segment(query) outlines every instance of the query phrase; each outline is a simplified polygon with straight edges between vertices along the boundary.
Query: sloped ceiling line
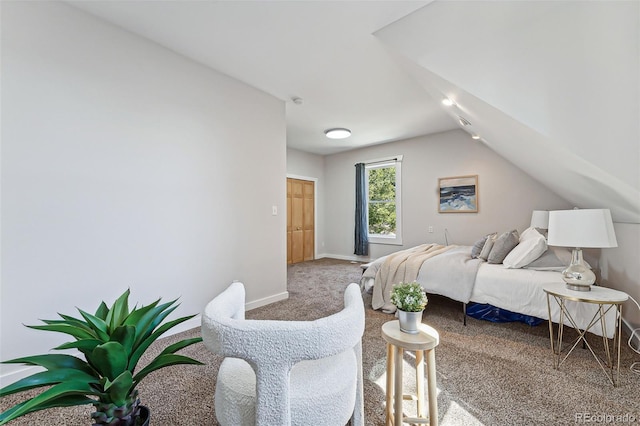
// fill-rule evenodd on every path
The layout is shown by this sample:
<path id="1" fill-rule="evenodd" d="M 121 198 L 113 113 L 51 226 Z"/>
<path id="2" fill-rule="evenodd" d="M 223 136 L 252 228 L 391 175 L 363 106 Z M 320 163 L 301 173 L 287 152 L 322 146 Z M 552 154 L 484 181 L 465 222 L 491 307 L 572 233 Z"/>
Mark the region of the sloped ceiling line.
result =
<path id="1" fill-rule="evenodd" d="M 439 2 L 435 2 L 376 32 L 376 36 L 386 45 L 397 62 L 436 99 L 446 96 L 453 98 L 488 146 L 564 198 L 582 208 L 610 208 L 616 222 L 640 223 L 640 132 L 635 124 L 639 115 L 638 41 L 629 35 L 638 33 L 639 2 Z M 442 31 L 461 22 L 466 25 L 464 31 L 448 33 L 442 43 Z M 541 49 L 539 37 L 561 47 Z M 611 91 L 615 91 L 616 118 L 612 118 L 609 110 L 613 101 Z M 577 47 L 569 52 L 564 50 L 568 41 Z M 575 72 L 598 64 L 596 71 Z M 509 16 L 504 23 L 495 16 Z M 495 26 L 487 26 L 485 22 L 495 22 Z M 513 22 L 521 23 L 514 30 Z M 457 111 L 449 112 L 456 119 Z M 583 37 L 587 45 L 580 46 Z M 623 60 L 624 71 L 619 70 Z"/>

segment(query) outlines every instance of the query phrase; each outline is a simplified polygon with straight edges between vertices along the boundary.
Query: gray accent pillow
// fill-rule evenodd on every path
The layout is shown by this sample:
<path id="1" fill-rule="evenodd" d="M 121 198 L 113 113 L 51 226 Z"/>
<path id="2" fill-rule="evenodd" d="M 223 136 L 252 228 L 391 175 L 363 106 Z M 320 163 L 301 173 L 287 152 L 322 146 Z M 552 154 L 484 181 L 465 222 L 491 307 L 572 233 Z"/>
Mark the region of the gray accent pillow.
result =
<path id="1" fill-rule="evenodd" d="M 487 234 L 479 240 L 474 243 L 471 250 L 471 258 L 475 259 L 479 257 L 482 250 L 488 237 L 491 234 Z"/>
<path id="2" fill-rule="evenodd" d="M 487 261 L 487 259 L 491 251 L 498 233 L 494 233 L 488 235 L 486 240 L 478 257 L 479 258 L 485 261 Z"/>
<path id="3" fill-rule="evenodd" d="M 546 271 L 544 270 L 553 271 L 563 271 L 568 266 L 570 262 L 570 258 L 571 254 L 569 252 L 569 259 L 563 259 L 551 248 L 550 248 L 545 252 L 537 259 L 525 266 L 524 268 L 529 269 L 539 270 Z"/>
<path id="4" fill-rule="evenodd" d="M 499 264 L 503 262 L 504 258 L 508 255 L 510 251 L 518 245 L 519 241 L 519 235 L 518 231 L 514 229 L 514 230 L 506 232 L 500 235 L 495 241 L 486 262 L 493 264 Z"/>
<path id="5" fill-rule="evenodd" d="M 549 247 L 546 252 L 542 254 L 539 258 L 525 266 L 524 268 L 543 271 L 562 271 L 567 268 L 571 261 L 572 251 L 573 250 L 561 247 Z M 584 261 L 587 267 L 591 268 L 587 261 Z"/>

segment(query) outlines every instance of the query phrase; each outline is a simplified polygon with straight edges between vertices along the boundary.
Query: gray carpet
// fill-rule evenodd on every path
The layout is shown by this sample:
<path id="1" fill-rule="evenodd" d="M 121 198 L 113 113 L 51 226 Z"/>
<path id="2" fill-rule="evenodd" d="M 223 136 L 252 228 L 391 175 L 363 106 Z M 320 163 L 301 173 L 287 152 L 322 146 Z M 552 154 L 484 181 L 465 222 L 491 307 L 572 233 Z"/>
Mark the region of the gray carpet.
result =
<path id="1" fill-rule="evenodd" d="M 631 416 L 640 424 L 639 376 L 629 372 L 629 366 L 640 357 L 623 345 L 620 386 L 614 389 L 588 351 L 578 348 L 560 370 L 553 370 L 546 322 L 534 327 L 519 323 L 499 324 L 472 319 L 463 327 L 461 305 L 446 298 L 431 296 L 423 320 L 440 332 L 440 344 L 436 350 L 439 419 L 442 426 L 479 425 L 559 425 L 580 423 L 576 416 L 591 417 L 591 423 L 630 424 L 621 416 Z M 179 366 L 167 368 L 148 377 L 139 388 L 143 403 L 151 408 L 153 425 L 216 425 L 213 403 L 216 372 L 221 359 L 209 353 L 201 344 L 185 349 L 183 353 L 205 362 L 206 366 Z M 259 319 L 306 320 L 319 318 L 342 309 L 342 291 L 351 282 L 358 282 L 361 272 L 358 264 L 332 259 L 322 259 L 290 266 L 288 270 L 289 299 L 250 311 L 246 317 Z M 368 425 L 384 425 L 385 344 L 380 335 L 380 327 L 394 316 L 371 310 L 370 295 L 364 295 L 366 310 L 366 327 L 363 344 L 365 387 L 365 412 Z M 88 420 L 91 407 L 73 407 L 36 413 L 15 421 L 13 425 L 47 425 L 84 426 L 90 424 Z M 198 334 L 199 328 L 167 338 L 162 344 Z M 4 410 L 19 399 L 12 396 L 0 400 L 0 409 Z M 595 347 L 602 348 L 601 339 L 590 335 L 590 341 Z M 406 368 L 406 387 L 411 388 L 411 369 Z M 408 415 L 413 411 L 413 404 L 406 402 L 405 409 Z M 408 353 L 405 360 L 411 365 L 412 359 Z M 160 351 L 162 347 L 153 347 L 153 354 Z"/>

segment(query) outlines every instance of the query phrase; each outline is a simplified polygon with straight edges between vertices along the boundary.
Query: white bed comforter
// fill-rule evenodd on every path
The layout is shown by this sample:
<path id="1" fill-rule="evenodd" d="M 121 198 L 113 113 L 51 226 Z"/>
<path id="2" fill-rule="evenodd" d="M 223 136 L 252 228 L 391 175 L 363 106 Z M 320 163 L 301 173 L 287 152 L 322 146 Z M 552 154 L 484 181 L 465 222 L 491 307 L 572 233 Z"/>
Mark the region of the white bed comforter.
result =
<path id="1" fill-rule="evenodd" d="M 470 257 L 471 246 L 457 246 L 424 262 L 416 279 L 428 294 L 438 294 L 465 303 L 473 302 L 491 305 L 514 312 L 549 320 L 549 312 L 546 294 L 542 288 L 548 284 L 562 282 L 561 273 L 554 271 L 542 271 L 527 269 L 509 269 L 500 264 L 489 264 Z M 391 289 L 378 286 L 374 278 L 387 256 L 374 260 L 362 276 L 361 285 L 363 291 L 372 291 L 372 307 L 391 314 L 397 309 L 389 301 Z M 581 303 L 568 301 L 567 305 L 579 328 L 584 329 L 591 323 L 598 310 L 598 304 Z M 616 315 L 613 309 L 605 315 L 606 336 L 612 339 L 615 328 Z M 552 321 L 558 323 L 560 316 L 560 309 L 551 297 L 550 304 Z M 602 335 L 602 328 L 598 322 L 590 330 L 593 334 Z M 564 325 L 573 326 L 565 317 Z"/>
<path id="2" fill-rule="evenodd" d="M 560 308 L 552 296 L 548 307 L 547 302 L 547 296 L 542 287 L 548 284 L 555 284 L 562 281 L 561 273 L 554 271 L 541 271 L 526 269 L 509 269 L 500 264 L 493 264 L 483 263 L 478 272 L 475 285 L 471 297 L 471 301 L 478 303 L 493 305 L 507 310 L 548 320 L 550 306 L 552 322 L 558 323 L 560 316 Z M 570 301 L 566 301 L 566 306 L 580 329 L 584 329 L 597 317 L 599 305 L 595 304 Z M 605 316 L 605 329 L 608 339 L 614 336 L 616 316 L 615 309 L 611 309 Z M 588 331 L 598 335 L 603 335 L 601 323 L 597 321 Z M 564 324 L 572 327 L 571 321 L 565 318 Z"/>
<path id="3" fill-rule="evenodd" d="M 471 259 L 469 252 L 470 248 L 466 246 L 449 246 L 447 250 L 426 259 L 420 268 L 416 280 L 428 293 L 442 295 L 465 303 L 469 303 L 478 269 L 482 261 L 478 259 Z M 372 308 L 381 309 L 385 312 L 392 313 L 397 309 L 390 301 L 390 293 L 393 283 L 381 278 L 383 267 L 389 256 L 385 256 L 374 261 L 364 273 L 361 283 L 364 287 L 368 283 L 367 278 L 373 279 L 373 285 Z"/>

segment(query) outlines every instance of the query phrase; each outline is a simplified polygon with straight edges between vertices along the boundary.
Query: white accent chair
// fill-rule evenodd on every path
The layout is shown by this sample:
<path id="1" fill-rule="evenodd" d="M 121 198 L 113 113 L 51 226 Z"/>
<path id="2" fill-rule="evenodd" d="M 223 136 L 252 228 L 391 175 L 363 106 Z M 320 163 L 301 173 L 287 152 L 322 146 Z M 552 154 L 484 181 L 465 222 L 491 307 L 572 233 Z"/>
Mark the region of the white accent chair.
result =
<path id="1" fill-rule="evenodd" d="M 245 291 L 242 283 L 234 282 L 206 306 L 202 317 L 202 335 L 205 346 L 215 353 L 225 357 L 218 372 L 215 394 L 215 409 L 218 422 L 224 426 L 287 426 L 291 425 L 342 426 L 351 421 L 352 426 L 364 426 L 364 412 L 361 341 L 364 330 L 365 314 L 359 284 L 351 283 L 344 292 L 344 309 L 330 316 L 313 321 L 245 320 Z"/>

